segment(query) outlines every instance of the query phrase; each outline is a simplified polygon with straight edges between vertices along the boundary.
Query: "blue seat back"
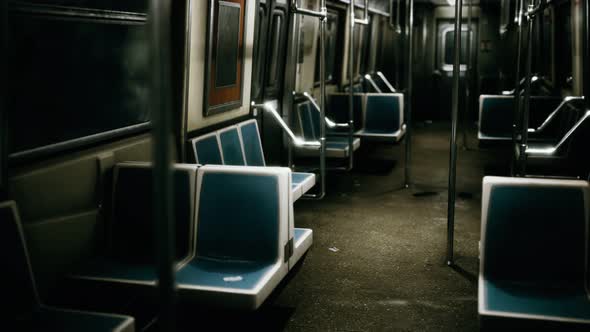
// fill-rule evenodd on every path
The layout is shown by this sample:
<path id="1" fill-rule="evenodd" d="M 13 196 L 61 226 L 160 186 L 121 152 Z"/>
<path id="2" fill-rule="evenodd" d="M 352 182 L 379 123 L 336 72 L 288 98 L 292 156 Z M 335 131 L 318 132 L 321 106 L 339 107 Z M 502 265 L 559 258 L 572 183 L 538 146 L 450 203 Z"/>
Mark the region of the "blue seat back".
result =
<path id="1" fill-rule="evenodd" d="M 243 147 L 247 166 L 265 166 L 265 160 L 260 137 L 259 132 L 258 126 L 256 120 L 249 120 L 238 125 L 242 139 Z"/>
<path id="2" fill-rule="evenodd" d="M 403 95 L 397 94 L 368 94 L 367 97 L 364 122 L 364 128 L 369 131 L 379 133 L 393 133 L 401 129 L 402 122 L 403 102 Z"/>
<path id="3" fill-rule="evenodd" d="M 310 141 L 315 141 L 319 139 L 319 116 L 316 117 L 314 113 L 319 113 L 312 109 L 312 106 L 309 101 L 305 101 L 296 104 L 296 110 L 301 131 L 302 136 L 305 140 Z"/>
<path id="4" fill-rule="evenodd" d="M 279 178 L 276 174 L 266 173 L 254 174 L 248 171 L 249 167 L 238 170 L 225 168 L 205 168 L 199 169 L 198 186 L 197 247 L 196 252 L 197 256 L 216 259 L 228 259 L 244 261 L 275 261 L 278 256 L 278 241 L 280 229 L 280 215 Z"/>
<path id="5" fill-rule="evenodd" d="M 3 301 L 9 305 L 3 309 L 9 319 L 17 319 L 22 318 L 40 305 L 38 294 L 36 289 L 34 277 L 33 277 L 24 236 L 15 203 L 13 202 L 4 202 L 0 204 L 0 256 L 4 265 L 2 276 L 2 293 Z"/>
<path id="6" fill-rule="evenodd" d="M 489 137 L 508 138 L 512 137 L 512 125 L 514 117 L 515 104 L 513 96 L 489 95 L 482 95 L 480 98 L 480 126 L 479 130 L 481 134 Z M 530 128 L 537 128 L 547 117 L 561 102 L 560 98 L 541 96 L 532 96 L 530 100 L 530 118 L 529 122 Z"/>
<path id="7" fill-rule="evenodd" d="M 196 163 L 203 165 L 209 164 L 218 165 L 222 165 L 223 163 L 222 155 L 220 150 L 220 146 L 217 134 L 213 133 L 199 138 L 192 141 L 195 158 Z"/>
<path id="8" fill-rule="evenodd" d="M 333 121 L 340 123 L 348 123 L 349 119 L 348 107 L 349 103 L 349 94 L 331 94 L 329 99 L 330 103 L 328 108 L 327 113 Z M 361 129 L 363 126 L 363 109 L 364 95 L 360 94 L 354 94 L 353 97 L 353 111 L 354 129 L 357 130 Z"/>
<path id="9" fill-rule="evenodd" d="M 219 132 L 219 137 L 223 156 L 224 164 L 227 165 L 238 165 L 242 166 L 246 165 L 241 143 L 237 127 L 230 127 L 225 130 Z"/>
<path id="10" fill-rule="evenodd" d="M 537 284 L 557 284 L 578 287 L 584 285 L 586 258 L 588 191 L 588 184 L 582 181 L 525 179 L 486 177 L 484 181 L 484 200 L 482 244 L 482 270 L 486 279 Z"/>
<path id="11" fill-rule="evenodd" d="M 153 168 L 147 164 L 121 164 L 116 166 L 113 202 L 113 213 L 111 227 L 111 244 L 114 256 L 122 260 L 134 263 L 155 263 L 155 256 L 153 206 Z M 191 235 L 194 228 L 194 196 L 196 177 L 196 166 L 176 166 L 173 171 L 173 183 L 174 189 L 173 196 L 175 229 L 176 259 L 181 260 L 187 257 L 192 249 Z"/>

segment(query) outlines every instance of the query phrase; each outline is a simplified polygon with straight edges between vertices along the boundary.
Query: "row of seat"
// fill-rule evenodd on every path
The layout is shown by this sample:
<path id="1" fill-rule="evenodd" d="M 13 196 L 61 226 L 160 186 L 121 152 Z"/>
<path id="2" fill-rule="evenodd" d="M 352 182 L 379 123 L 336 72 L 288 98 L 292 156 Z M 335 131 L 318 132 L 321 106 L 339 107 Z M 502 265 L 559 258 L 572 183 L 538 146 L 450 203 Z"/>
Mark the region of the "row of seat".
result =
<path id="1" fill-rule="evenodd" d="M 9 321 L 4 321 L 4 327 L 8 326 L 13 331 L 36 331 L 65 332 L 92 331 L 134 332 L 134 319 L 127 316 L 83 311 L 46 306 L 41 301 L 37 289 L 34 276 L 31 267 L 27 247 L 20 220 L 17 207 L 14 201 L 0 203 L 0 254 L 3 262 L 8 268 L 3 271 L 2 293 L 3 299 L 7 305 L 4 310 Z"/>
<path id="2" fill-rule="evenodd" d="M 590 326 L 590 300 L 588 272 L 589 254 L 590 186 L 588 181 L 522 178 L 487 177 L 483 180 L 479 294 L 479 313 L 482 318 L 482 324 L 496 326 L 497 322 L 509 321 L 509 323 L 539 321 L 564 323 L 568 327 L 575 325 Z"/>
<path id="3" fill-rule="evenodd" d="M 257 166 L 264 167 L 266 164 L 258 127 L 256 120 L 248 120 L 193 139 L 191 143 L 193 150 L 195 162 L 202 165 L 225 165 L 248 166 Z M 293 201 L 295 201 L 304 195 L 315 185 L 316 179 L 315 174 L 311 173 L 293 172 L 291 175 Z"/>
<path id="4" fill-rule="evenodd" d="M 251 310 L 257 309 L 310 247 L 312 243 L 312 230 L 294 228 L 291 184 L 292 174 L 289 168 L 271 167 L 177 164 L 173 168 L 176 247 L 176 277 L 179 296 L 194 303 Z M 126 163 L 115 165 L 114 176 L 112 216 L 108 233 L 109 250 L 107 255 L 83 263 L 70 277 L 83 284 L 88 282 L 93 286 L 103 285 L 136 288 L 140 292 L 148 292 L 156 286 L 155 255 L 152 208 L 152 167 L 147 163 Z"/>

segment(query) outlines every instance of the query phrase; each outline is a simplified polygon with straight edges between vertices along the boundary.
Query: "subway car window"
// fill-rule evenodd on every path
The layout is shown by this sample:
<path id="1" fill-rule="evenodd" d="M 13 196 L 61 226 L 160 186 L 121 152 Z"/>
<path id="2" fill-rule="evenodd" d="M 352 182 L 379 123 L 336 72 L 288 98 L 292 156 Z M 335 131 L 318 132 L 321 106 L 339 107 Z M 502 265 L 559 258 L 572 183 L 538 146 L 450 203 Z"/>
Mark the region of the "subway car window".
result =
<path id="1" fill-rule="evenodd" d="M 340 13 L 338 10 L 328 9 L 328 12 L 326 26 L 326 76 L 326 83 L 335 83 L 337 79 L 337 75 L 341 71 L 342 57 L 338 56 L 339 53 L 342 47 L 342 37 L 340 31 L 342 31 L 342 23 L 340 17 Z M 318 47 L 316 54 L 315 79 L 316 86 L 319 83 L 319 56 L 320 52 Z M 319 44 L 319 37 L 318 39 L 318 46 Z"/>
<path id="2" fill-rule="evenodd" d="M 568 81 L 572 76 L 573 65 L 572 62 L 572 51 L 573 47 L 572 36 L 572 29 L 571 10 L 568 1 L 568 3 L 555 8 L 555 34 L 556 50 L 558 50 L 555 55 L 556 57 L 556 63 L 560 65 L 556 69 L 556 84 L 560 87 L 567 87 L 572 85 Z"/>

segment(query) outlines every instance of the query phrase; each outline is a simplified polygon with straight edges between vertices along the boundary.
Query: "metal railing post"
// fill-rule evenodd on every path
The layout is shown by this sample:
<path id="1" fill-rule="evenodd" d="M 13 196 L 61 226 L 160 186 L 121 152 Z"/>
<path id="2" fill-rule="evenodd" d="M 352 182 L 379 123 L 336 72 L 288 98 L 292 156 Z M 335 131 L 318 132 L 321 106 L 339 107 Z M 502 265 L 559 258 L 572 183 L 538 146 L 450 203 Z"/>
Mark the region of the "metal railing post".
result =
<path id="1" fill-rule="evenodd" d="M 326 84 L 325 80 L 326 72 L 326 61 L 325 50 L 327 13 L 326 0 L 320 0 L 320 11 L 318 12 L 299 8 L 297 5 L 297 0 L 292 0 L 291 4 L 292 12 L 295 14 L 305 15 L 319 18 L 320 24 L 320 39 L 319 43 L 320 51 L 320 61 L 319 68 L 320 76 L 320 96 L 319 100 L 320 116 L 320 157 L 320 192 L 316 195 L 307 195 L 307 197 L 318 199 L 325 197 L 326 187 L 326 105 Z"/>
<path id="2" fill-rule="evenodd" d="M 353 155 L 354 147 L 353 148 L 354 140 L 354 108 L 353 104 L 354 98 L 354 50 L 354 32 L 356 20 L 355 13 L 355 0 L 350 0 L 349 11 L 349 30 L 348 61 L 349 83 L 349 103 L 348 107 L 349 123 L 348 133 L 349 145 L 349 153 L 348 168 L 352 170 L 354 163 L 354 159 Z"/>
<path id="3" fill-rule="evenodd" d="M 465 81 L 466 90 L 465 110 L 463 116 L 462 137 L 463 135 L 463 149 L 468 151 L 468 134 L 469 116 L 471 104 L 471 96 L 472 62 L 472 40 L 473 36 L 472 21 L 472 0 L 467 0 L 468 12 L 467 20 L 468 32 L 468 37 L 466 42 L 467 56 L 466 76 Z"/>
<path id="4" fill-rule="evenodd" d="M 459 82 L 460 76 L 461 39 L 462 4 L 464 0 L 457 0 L 455 11 L 454 41 L 455 45 L 454 50 L 453 82 L 452 101 L 452 124 L 450 146 L 449 175 L 448 192 L 448 209 L 447 232 L 447 265 L 452 266 L 454 263 L 454 234 L 455 212 L 456 188 L 457 145 L 456 141 L 457 137 L 457 131 L 459 104 L 459 92 L 460 86 Z"/>
<path id="5" fill-rule="evenodd" d="M 521 71 L 523 34 L 522 22 L 524 15 L 524 0 L 520 0 L 517 5 L 516 21 L 518 29 L 517 38 L 517 50 L 516 69 L 515 78 L 514 99 L 514 111 L 512 129 L 513 142 L 517 147 L 518 150 L 522 149 L 520 145 L 521 135 L 519 132 L 521 107 L 521 80 L 520 76 Z M 512 155 L 512 165 L 518 165 L 518 161 L 514 152 Z"/>
<path id="6" fill-rule="evenodd" d="M 411 170 L 412 138 L 412 108 L 413 100 L 412 102 L 413 94 L 413 32 L 414 10 L 414 0 L 409 0 L 409 16 L 407 27 L 408 60 L 407 73 L 407 90 L 406 113 L 405 120 L 407 124 L 406 135 L 404 177 L 404 183 L 406 188 L 409 188 L 411 183 Z"/>
<path id="7" fill-rule="evenodd" d="M 154 152 L 153 190 L 154 228 L 156 248 L 157 264 L 159 305 L 158 326 L 161 331 L 175 331 L 175 315 L 176 293 L 174 262 L 174 231 L 175 227 L 174 212 L 172 208 L 173 197 L 172 170 L 172 155 L 169 144 L 173 141 L 173 121 L 171 109 L 172 96 L 171 85 L 172 76 L 171 71 L 171 0 L 151 0 L 150 5 L 150 33 L 151 41 L 150 45 L 151 65 L 151 102 L 152 108 Z"/>
<path id="8" fill-rule="evenodd" d="M 523 110 L 521 117 L 521 121 L 520 136 L 521 134 L 520 150 L 518 162 L 518 171 L 521 176 L 526 176 L 526 168 L 527 158 L 526 149 L 528 145 L 528 132 L 530 108 L 531 87 L 532 67 L 533 45 L 534 21 L 534 16 L 528 16 L 527 48 L 526 61 L 526 78 L 524 91 Z M 530 0 L 528 7 L 529 14 L 534 8 L 534 0 Z"/>

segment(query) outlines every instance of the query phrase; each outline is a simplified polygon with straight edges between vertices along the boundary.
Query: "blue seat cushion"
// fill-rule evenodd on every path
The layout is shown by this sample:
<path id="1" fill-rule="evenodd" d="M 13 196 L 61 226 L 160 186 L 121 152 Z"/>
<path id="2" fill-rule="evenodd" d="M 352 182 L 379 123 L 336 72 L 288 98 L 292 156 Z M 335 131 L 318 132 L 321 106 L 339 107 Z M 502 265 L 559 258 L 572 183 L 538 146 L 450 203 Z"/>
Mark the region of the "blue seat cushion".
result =
<path id="1" fill-rule="evenodd" d="M 219 136 L 225 165 L 232 165 L 243 166 L 245 165 L 245 161 L 243 153 L 237 128 L 232 128 L 226 131 L 221 132 Z"/>
<path id="2" fill-rule="evenodd" d="M 103 258 L 98 258 L 81 265 L 72 276 L 75 278 L 94 279 L 99 280 L 112 281 L 126 283 L 132 282 L 153 283 L 157 280 L 157 275 L 155 266 L 147 264 L 132 264 L 120 262 L 111 259 Z"/>
<path id="3" fill-rule="evenodd" d="M 251 121 L 240 126 L 240 129 L 242 137 L 245 156 L 246 160 L 246 164 L 249 166 L 265 166 L 265 161 L 260 139 L 259 133 L 257 125 L 255 121 Z"/>
<path id="4" fill-rule="evenodd" d="M 32 321 L 33 328 L 31 330 L 39 331 L 60 332 L 70 332 L 87 331 L 85 332 L 99 331 L 103 332 L 108 331 L 124 331 L 120 328 L 132 325 L 132 320 L 128 317 L 112 315 L 99 314 L 50 308 L 44 307 L 34 313 Z"/>
<path id="5" fill-rule="evenodd" d="M 269 174 L 258 174 L 236 173 L 209 171 L 205 172 L 201 169 L 204 173 L 201 179 L 198 208 L 197 253 L 200 257 L 217 258 L 223 258 L 248 261 L 275 261 L 278 254 L 279 221 L 279 180 L 278 176 Z"/>
<path id="6" fill-rule="evenodd" d="M 400 114 L 402 107 L 400 104 L 401 100 L 400 96 L 384 95 L 369 95 L 367 97 L 365 117 L 364 127 L 367 132 L 387 134 L 385 133 L 394 133 L 400 130 L 402 124 L 400 122 Z"/>
<path id="7" fill-rule="evenodd" d="M 197 163 L 204 165 L 210 164 L 217 165 L 222 165 L 223 163 L 221 153 L 219 147 L 218 141 L 216 135 L 212 135 L 205 138 L 199 140 L 195 140 L 193 143 L 196 154 L 195 158 Z"/>
<path id="8" fill-rule="evenodd" d="M 270 263 L 246 261 L 218 260 L 202 258 L 197 258 L 192 260 L 185 266 L 177 272 L 176 279 L 179 286 L 185 285 L 189 286 L 212 287 L 230 288 L 248 290 L 254 289 L 259 283 L 265 279 L 265 276 L 273 270 L 274 263 Z"/>
<path id="9" fill-rule="evenodd" d="M 293 172 L 292 174 L 291 172 L 292 181 L 292 185 L 294 185 L 305 182 L 307 180 L 313 177 L 313 174 L 309 173 L 307 173 Z"/>
<path id="10" fill-rule="evenodd" d="M 552 289 L 546 286 L 534 287 L 497 282 L 484 281 L 483 287 L 485 303 L 483 305 L 486 310 L 494 312 L 536 316 L 543 316 L 543 318 L 558 318 L 581 319 L 590 320 L 590 301 L 583 287 L 577 289 L 564 289 L 560 288 Z"/>

